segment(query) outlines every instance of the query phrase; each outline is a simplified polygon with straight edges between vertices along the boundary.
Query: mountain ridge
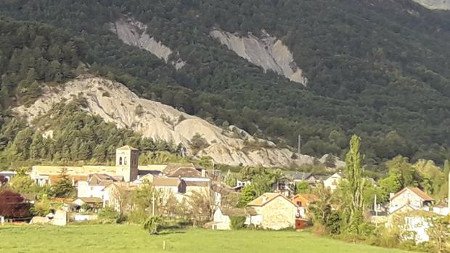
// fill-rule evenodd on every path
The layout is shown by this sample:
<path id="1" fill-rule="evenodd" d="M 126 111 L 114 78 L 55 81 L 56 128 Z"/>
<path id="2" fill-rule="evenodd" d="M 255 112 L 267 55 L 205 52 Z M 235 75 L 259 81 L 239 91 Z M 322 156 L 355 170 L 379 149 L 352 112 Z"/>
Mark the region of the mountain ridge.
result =
<path id="1" fill-rule="evenodd" d="M 223 129 L 213 125 L 197 117 L 186 114 L 166 105 L 145 99 L 140 98 L 123 85 L 103 78 L 84 75 L 66 83 L 60 87 L 47 87 L 43 89 L 43 95 L 33 104 L 29 106 L 22 106 L 12 109 L 18 114 L 27 118 L 30 123 L 36 118 L 49 112 L 54 105 L 65 101 L 69 102 L 74 99 L 84 99 L 86 106 L 84 110 L 91 114 L 99 116 L 107 122 L 112 122 L 120 128 L 130 129 L 154 140 L 162 140 L 186 147 L 189 155 L 194 155 L 198 157 L 209 156 L 217 163 L 235 166 L 241 165 L 248 166 L 287 167 L 311 164 L 315 162 L 313 157 L 293 153 L 287 149 L 279 149 L 272 143 L 252 136 L 233 126 Z M 197 134 L 206 140 L 208 146 L 194 153 L 190 145 L 193 138 Z M 45 129 L 44 132 L 48 134 L 51 129 Z"/>
<path id="2" fill-rule="evenodd" d="M 450 71 L 449 62 L 450 17 L 447 12 L 429 10 L 410 0 L 314 1 L 250 1 L 226 2 L 217 0 L 180 2 L 168 1 L 163 2 L 106 0 L 98 1 L 62 0 L 57 2 L 49 0 L 13 0 L 0 3 L 0 14 L 16 19 L 49 24 L 85 41 L 87 57 L 83 58 L 90 71 L 120 82 L 142 97 L 161 102 L 220 125 L 233 124 L 255 136 L 264 137 L 282 145 L 296 146 L 298 135 L 302 135 L 302 152 L 319 157 L 327 152 L 343 157 L 350 136 L 356 133 L 364 139 L 362 145 L 370 164 L 376 164 L 400 154 L 414 160 L 424 158 L 442 162 L 449 157 L 448 121 L 450 117 L 449 90 Z M 288 47 L 295 61 L 308 78 L 308 88 L 298 85 L 270 71 L 264 72 L 257 66 L 240 57 L 208 34 L 216 27 L 241 35 L 258 34 L 264 29 Z M 148 35 L 175 52 L 169 58 L 179 57 L 188 63 L 178 70 L 155 55 L 138 47 L 128 45 L 110 31 L 109 25 L 125 15 L 132 17 L 146 25 Z M 1 86 L 9 86 L 10 82 L 4 82 Z"/>

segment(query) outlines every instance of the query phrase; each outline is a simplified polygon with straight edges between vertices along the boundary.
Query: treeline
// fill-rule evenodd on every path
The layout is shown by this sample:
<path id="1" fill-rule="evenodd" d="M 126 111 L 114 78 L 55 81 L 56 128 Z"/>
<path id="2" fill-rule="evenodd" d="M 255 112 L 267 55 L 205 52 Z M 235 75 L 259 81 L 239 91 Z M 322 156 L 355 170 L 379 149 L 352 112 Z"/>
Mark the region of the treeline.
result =
<path id="1" fill-rule="evenodd" d="M 449 148 L 450 86 L 450 48 L 447 42 L 450 38 L 449 15 L 431 13 L 409 1 L 354 2 L 349 0 L 341 1 L 213 1 L 146 1 L 100 0 L 96 1 L 64 0 L 59 1 L 41 0 L 35 1 L 15 0 L 0 3 L 1 13 L 18 19 L 36 20 L 54 25 L 73 35 L 82 37 L 87 43 L 86 63 L 91 64 L 91 70 L 122 82 L 142 96 L 162 102 L 212 121 L 219 125 L 234 124 L 255 135 L 269 137 L 281 144 L 296 146 L 298 134 L 302 136 L 304 153 L 319 156 L 325 153 L 332 153 L 342 157 L 351 134 L 356 133 L 364 139 L 362 145 L 368 164 L 378 164 L 399 154 L 414 161 L 420 158 L 431 159 L 441 163 L 450 156 Z M 265 74 L 257 67 L 238 57 L 207 34 L 215 26 L 230 32 L 238 32 L 244 35 L 249 31 L 258 36 L 263 28 L 289 46 L 297 63 L 305 72 L 310 81 L 307 90 L 270 72 Z M 108 29 L 110 23 L 125 14 L 130 15 L 148 25 L 150 34 L 181 54 L 187 65 L 178 71 L 151 54 L 123 44 Z M 420 15 L 412 15 L 404 10 L 411 10 Z"/>
<path id="2" fill-rule="evenodd" d="M 75 70 L 78 68 L 86 53 L 85 49 L 86 45 L 81 40 L 73 39 L 65 32 L 46 25 L 28 22 L 18 22 L 4 18 L 0 18 L 0 74 L 1 78 L 0 85 L 0 109 L 7 109 L 10 105 L 25 104 L 32 103 L 41 93 L 41 82 L 60 82 L 76 76 Z"/>
<path id="3" fill-rule="evenodd" d="M 83 101 L 77 100 L 67 104 L 58 104 L 47 114 L 40 117 L 33 122 L 33 128 L 26 126 L 25 122 L 12 118 L 0 128 L 0 159 L 2 166 L 10 167 L 17 167 L 39 163 L 64 163 L 83 162 L 89 164 L 104 164 L 114 161 L 116 148 L 125 145 L 132 145 L 144 153 L 149 153 L 157 151 L 165 151 L 176 155 L 179 147 L 174 144 L 161 141 L 154 141 L 148 138 L 144 138 L 130 130 L 119 129 L 112 123 L 105 123 L 99 116 L 92 116 L 83 111 Z"/>

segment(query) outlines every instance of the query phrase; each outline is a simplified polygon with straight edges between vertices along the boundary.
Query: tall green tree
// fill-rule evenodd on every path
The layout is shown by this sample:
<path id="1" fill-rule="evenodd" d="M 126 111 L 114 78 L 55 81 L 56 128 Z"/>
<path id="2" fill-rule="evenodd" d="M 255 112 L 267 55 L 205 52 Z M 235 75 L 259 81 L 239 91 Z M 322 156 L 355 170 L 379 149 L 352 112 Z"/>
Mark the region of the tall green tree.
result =
<path id="1" fill-rule="evenodd" d="M 350 200 L 344 213 L 345 223 L 345 228 L 347 232 L 359 234 L 359 229 L 360 225 L 364 222 L 363 218 L 364 206 L 364 197 L 363 193 L 364 189 L 364 182 L 362 164 L 362 157 L 360 153 L 360 143 L 361 139 L 358 135 L 353 135 L 350 141 L 350 148 L 346 156 L 345 163 L 346 161 L 345 173 L 345 177 L 348 181 L 347 192 L 350 197 Z"/>

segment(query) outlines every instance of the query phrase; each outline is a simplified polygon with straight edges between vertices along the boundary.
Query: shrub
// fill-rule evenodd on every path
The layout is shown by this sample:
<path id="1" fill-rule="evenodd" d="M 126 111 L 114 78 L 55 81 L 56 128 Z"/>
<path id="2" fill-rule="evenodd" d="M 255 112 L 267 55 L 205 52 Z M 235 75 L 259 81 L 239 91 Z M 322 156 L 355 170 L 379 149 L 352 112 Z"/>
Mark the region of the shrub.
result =
<path id="1" fill-rule="evenodd" d="M 231 216 L 230 219 L 231 223 L 230 225 L 233 230 L 236 230 L 244 228 L 245 224 L 246 217 L 244 216 Z"/>
<path id="2" fill-rule="evenodd" d="M 98 215 L 99 221 L 101 223 L 105 223 L 103 224 L 110 223 L 119 223 L 120 221 L 120 215 L 117 211 L 110 207 L 106 207 L 102 209 L 101 209 Z"/>
<path id="3" fill-rule="evenodd" d="M 144 224 L 144 229 L 148 231 L 151 235 L 158 235 L 162 227 L 163 222 L 163 218 L 159 216 L 154 216 L 147 219 L 147 220 Z"/>

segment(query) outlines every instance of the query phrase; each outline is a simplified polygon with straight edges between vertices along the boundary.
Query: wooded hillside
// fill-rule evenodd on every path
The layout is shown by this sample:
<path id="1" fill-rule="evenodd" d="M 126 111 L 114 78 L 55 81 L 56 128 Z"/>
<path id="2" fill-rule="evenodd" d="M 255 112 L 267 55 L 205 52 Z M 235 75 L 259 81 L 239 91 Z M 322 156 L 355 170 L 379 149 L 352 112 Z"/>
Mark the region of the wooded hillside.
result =
<path id="1" fill-rule="evenodd" d="M 349 136 L 353 133 L 359 134 L 369 163 L 391 158 L 399 154 L 415 159 L 420 158 L 433 159 L 440 162 L 449 157 L 450 91 L 450 14 L 445 12 L 431 12 L 410 1 L 371 0 L 355 1 L 348 0 L 338 1 L 316 0 L 288 1 L 269 0 L 259 1 L 212 1 L 192 0 L 188 1 L 106 0 L 87 1 L 75 0 L 49 1 L 8 0 L 0 2 L 0 13 L 19 20 L 28 20 L 51 24 L 74 37 L 78 37 L 87 44 L 74 54 L 93 70 L 122 82 L 144 97 L 160 101 L 213 121 L 218 125 L 235 124 L 253 134 L 272 138 L 281 144 L 296 145 L 298 133 L 302 135 L 304 153 L 315 155 L 330 153 L 342 155 L 347 146 Z M 309 80 L 307 89 L 271 72 L 264 74 L 260 68 L 240 58 L 208 35 L 210 30 L 216 27 L 245 35 L 249 32 L 257 35 L 264 29 L 284 42 L 290 49 L 296 61 Z M 123 15 L 128 15 L 146 24 L 150 34 L 179 53 L 188 64 L 178 71 L 152 54 L 124 44 L 108 30 L 109 24 Z M 57 62 L 61 66 L 75 67 L 75 57 L 63 57 Z M 51 80 L 58 81 L 61 76 L 49 70 Z M 27 77 L 22 78 L 10 82 L 17 85 Z M 50 54 L 46 60 L 57 65 Z M 68 71 L 62 71 L 62 77 L 70 77 Z M 3 54 L 9 59 L 13 58 L 11 53 Z M 64 51 L 67 42 L 60 47 Z"/>

